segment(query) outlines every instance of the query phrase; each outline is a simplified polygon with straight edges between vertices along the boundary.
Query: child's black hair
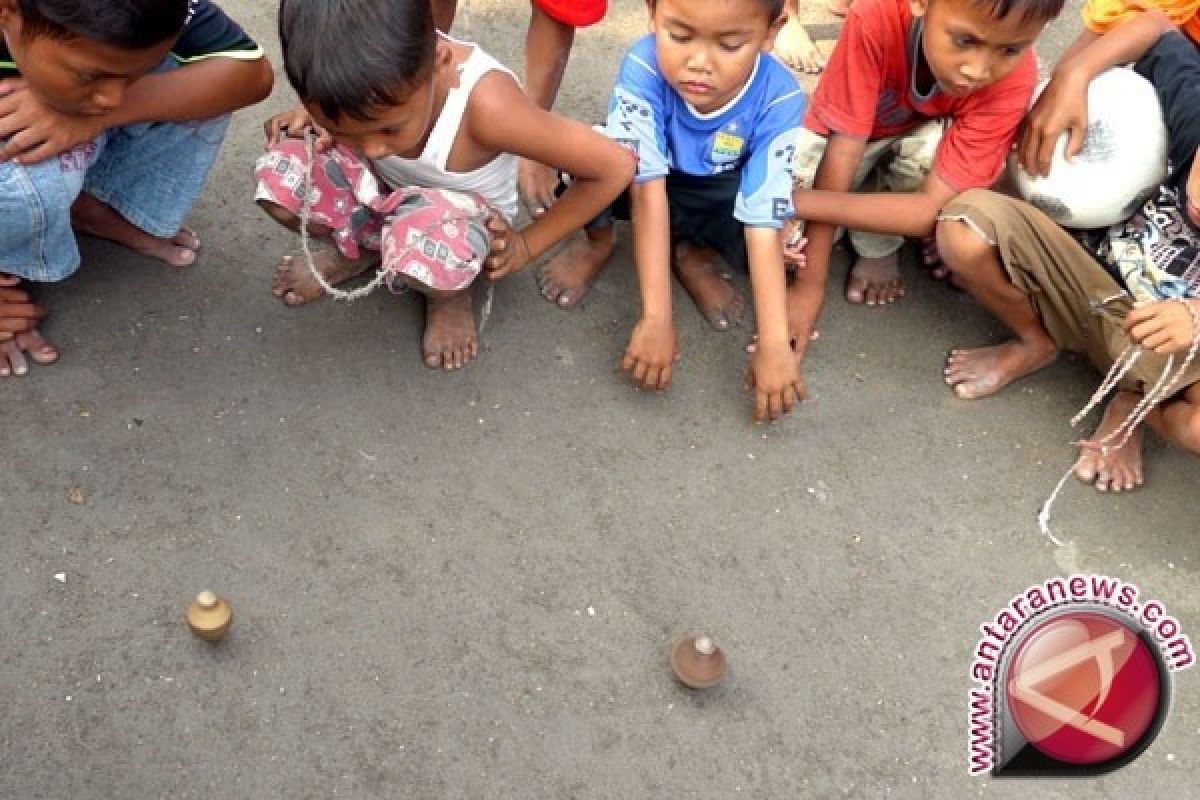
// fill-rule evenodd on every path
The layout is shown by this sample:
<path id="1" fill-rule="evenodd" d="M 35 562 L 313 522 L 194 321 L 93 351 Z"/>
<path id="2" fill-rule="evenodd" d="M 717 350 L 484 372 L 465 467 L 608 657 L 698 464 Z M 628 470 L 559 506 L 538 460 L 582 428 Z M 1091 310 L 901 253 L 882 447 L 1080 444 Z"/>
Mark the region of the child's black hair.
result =
<path id="1" fill-rule="evenodd" d="M 757 0 L 758 4 L 767 12 L 768 22 L 773 24 L 783 14 L 784 6 L 784 0 Z M 650 0 L 651 7 L 654 6 L 655 0 Z"/>
<path id="2" fill-rule="evenodd" d="M 279 33 L 288 80 L 304 102 L 316 104 L 331 121 L 345 116 L 362 121 L 371 120 L 373 111 L 404 102 L 414 85 L 431 70 L 437 38 L 429 0 L 282 0 L 279 12 Z"/>
<path id="3" fill-rule="evenodd" d="M 29 38 L 44 36 L 59 39 L 80 38 L 127 50 L 145 50 L 180 35 L 187 18 L 189 1 L 183 0 L 16 0 L 22 23 L 22 37 Z"/>
<path id="4" fill-rule="evenodd" d="M 1065 0 L 970 0 L 976 5 L 986 7 L 993 18 L 1000 20 L 1008 18 L 1011 14 L 1016 14 L 1021 22 L 1029 22 L 1034 21 L 1049 22 L 1059 15 L 1065 4 Z"/>

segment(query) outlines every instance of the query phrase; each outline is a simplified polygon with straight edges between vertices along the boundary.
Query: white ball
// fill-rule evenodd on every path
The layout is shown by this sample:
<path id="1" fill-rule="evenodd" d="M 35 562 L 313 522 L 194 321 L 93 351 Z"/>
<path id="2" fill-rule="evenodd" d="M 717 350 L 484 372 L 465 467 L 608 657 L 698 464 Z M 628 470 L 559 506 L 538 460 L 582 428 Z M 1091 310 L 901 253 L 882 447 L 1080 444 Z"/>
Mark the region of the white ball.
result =
<path id="1" fill-rule="evenodd" d="M 1055 148 L 1050 174 L 1046 177 L 1032 177 L 1017 164 L 1015 156 L 1009 158 L 1010 172 L 1021 196 L 1064 227 L 1080 229 L 1102 228 L 1122 222 L 1134 213 L 1165 179 L 1167 170 L 1167 134 L 1156 92 L 1151 83 L 1130 68 L 1110 68 L 1096 77 L 1088 88 L 1089 123 L 1083 148 L 1070 163 L 1064 155 L 1068 134 L 1064 132 Z"/>

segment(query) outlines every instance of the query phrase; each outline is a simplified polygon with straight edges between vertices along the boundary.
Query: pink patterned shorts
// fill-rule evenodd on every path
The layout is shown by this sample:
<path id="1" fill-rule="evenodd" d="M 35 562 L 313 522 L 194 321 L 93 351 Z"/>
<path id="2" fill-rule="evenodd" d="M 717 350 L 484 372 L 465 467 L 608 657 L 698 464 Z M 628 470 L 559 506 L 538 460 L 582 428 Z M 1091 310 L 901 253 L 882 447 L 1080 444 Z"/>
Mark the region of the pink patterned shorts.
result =
<path id="1" fill-rule="evenodd" d="M 382 268 L 390 275 L 389 286 L 397 288 L 396 276 L 406 276 L 438 291 L 458 291 L 470 285 L 480 272 L 491 243 L 486 221 L 495 211 L 477 194 L 450 190 L 418 187 L 388 191 L 358 155 L 346 147 L 337 146 L 316 154 L 310 191 L 310 222 L 330 228 L 335 246 L 346 258 L 359 258 L 363 249 L 380 251 Z M 256 200 L 265 200 L 299 216 L 304 199 L 307 168 L 306 144 L 303 139 L 287 138 L 269 148 L 256 162 Z"/>

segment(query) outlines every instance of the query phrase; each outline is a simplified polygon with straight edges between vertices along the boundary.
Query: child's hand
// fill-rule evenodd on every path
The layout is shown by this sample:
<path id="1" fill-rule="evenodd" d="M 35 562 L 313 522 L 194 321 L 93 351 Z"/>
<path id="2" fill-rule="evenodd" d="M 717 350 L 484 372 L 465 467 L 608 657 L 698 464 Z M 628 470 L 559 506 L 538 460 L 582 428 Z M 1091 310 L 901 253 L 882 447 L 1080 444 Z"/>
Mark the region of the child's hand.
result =
<path id="1" fill-rule="evenodd" d="M 521 231 L 514 228 L 499 214 L 493 213 L 486 222 L 491 238 L 489 254 L 484 263 L 484 267 L 490 279 L 495 281 L 521 269 L 532 260 L 528 245 Z"/>
<path id="2" fill-rule="evenodd" d="M 269 118 L 264 125 L 267 147 L 277 144 L 284 138 L 303 138 L 306 131 L 310 130 L 316 135 L 315 147 L 317 152 L 325 151 L 333 145 L 332 138 L 329 133 L 317 125 L 303 106 L 297 107 Z"/>
<path id="3" fill-rule="evenodd" d="M 0 140 L 7 140 L 0 152 L 0 162 L 14 160 L 21 164 L 35 164 L 57 156 L 80 145 L 88 143 L 97 138 L 106 126 L 104 115 L 68 115 L 47 107 L 31 90 L 23 79 L 8 79 L 0 82 Z"/>
<path id="4" fill-rule="evenodd" d="M 1054 76 L 1040 95 L 1024 121 L 1017 147 L 1018 160 L 1023 169 L 1032 176 L 1049 176 L 1054 150 L 1062 133 L 1070 132 L 1064 155 L 1069 160 L 1073 159 L 1083 147 L 1088 126 L 1087 83 L 1079 73 L 1068 71 Z"/>
<path id="5" fill-rule="evenodd" d="M 622 370 L 629 373 L 640 388 L 664 391 L 670 383 L 673 364 L 679 357 L 676 333 L 671 320 L 649 320 L 643 316 L 636 325 L 631 335 L 629 344 L 620 365 Z"/>
<path id="6" fill-rule="evenodd" d="M 1134 309 L 1127 315 L 1123 325 L 1124 330 L 1137 345 L 1161 355 L 1181 353 L 1189 349 L 1196 334 L 1193 317 L 1183 303 L 1176 300 L 1154 302 Z M 1186 300 L 1196 312 L 1200 312 L 1200 299 Z"/>
<path id="7" fill-rule="evenodd" d="M 800 222 L 794 219 L 788 221 L 784 226 L 782 238 L 783 244 L 783 253 L 785 264 L 796 269 L 803 269 L 807 264 L 805 249 L 808 241 L 800 230 Z"/>
<path id="8" fill-rule="evenodd" d="M 790 413 L 795 405 L 806 397 L 806 391 L 794 350 L 786 344 L 759 344 L 756 348 L 745 378 L 746 388 L 755 390 L 754 422 L 774 421 L 784 414 Z"/>

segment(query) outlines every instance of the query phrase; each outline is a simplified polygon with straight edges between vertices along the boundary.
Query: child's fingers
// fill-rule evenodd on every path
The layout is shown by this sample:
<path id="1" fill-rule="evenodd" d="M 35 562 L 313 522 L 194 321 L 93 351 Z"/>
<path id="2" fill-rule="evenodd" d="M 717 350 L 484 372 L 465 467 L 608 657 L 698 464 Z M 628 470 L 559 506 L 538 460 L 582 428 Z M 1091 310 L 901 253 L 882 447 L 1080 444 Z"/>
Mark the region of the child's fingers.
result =
<path id="1" fill-rule="evenodd" d="M 40 144 L 21 153 L 16 159 L 17 162 L 23 165 L 37 164 L 57 156 L 62 151 L 62 147 L 48 140 L 43 140 Z"/>
<path id="2" fill-rule="evenodd" d="M 789 385 L 784 387 L 781 394 L 781 405 L 783 414 L 790 414 L 797 402 L 796 391 L 794 385 Z"/>
<path id="3" fill-rule="evenodd" d="M 1163 329 L 1163 327 L 1160 321 L 1154 317 L 1136 322 L 1128 327 L 1127 332 L 1135 341 L 1142 342 L 1149 336 Z"/>
<path id="4" fill-rule="evenodd" d="M 1158 331 L 1147 336 L 1140 341 L 1140 345 L 1145 349 L 1151 350 L 1159 354 L 1167 354 L 1175 349 L 1171 335 L 1166 331 Z"/>
<path id="5" fill-rule="evenodd" d="M 668 387 L 670 383 L 672 374 L 672 365 L 668 365 L 661 369 L 655 387 L 658 391 L 665 391 Z"/>
<path id="6" fill-rule="evenodd" d="M 756 423 L 760 423 L 767 420 L 769 412 L 768 394 L 760 389 L 755 391 L 755 406 L 753 418 Z"/>
<path id="7" fill-rule="evenodd" d="M 492 233 L 493 237 L 503 237 L 509 231 L 510 227 L 505 219 L 497 213 L 492 213 L 486 219 L 485 224 L 488 230 Z"/>
<path id="8" fill-rule="evenodd" d="M 636 359 L 632 370 L 632 377 L 635 383 L 640 386 L 645 383 L 648 367 L 645 362 L 639 359 Z"/>
<path id="9" fill-rule="evenodd" d="M 1126 314 L 1124 322 L 1124 327 L 1127 333 L 1137 324 L 1153 317 L 1157 314 L 1159 308 L 1158 304 L 1151 304 L 1136 307 L 1132 309 Z"/>
<path id="10" fill-rule="evenodd" d="M 619 364 L 620 368 L 623 372 L 630 373 L 637 363 L 635 358 L 627 350 L 623 356 Z"/>
<path id="11" fill-rule="evenodd" d="M 1082 149 L 1084 145 L 1087 128 L 1087 122 L 1084 120 L 1071 125 L 1069 129 L 1069 136 L 1065 151 L 1065 156 L 1068 161 L 1072 161 Z"/>
<path id="12" fill-rule="evenodd" d="M 494 281 L 502 278 L 511 272 L 511 265 L 506 259 L 496 256 L 490 256 L 485 262 L 485 269 L 490 279 Z"/>

